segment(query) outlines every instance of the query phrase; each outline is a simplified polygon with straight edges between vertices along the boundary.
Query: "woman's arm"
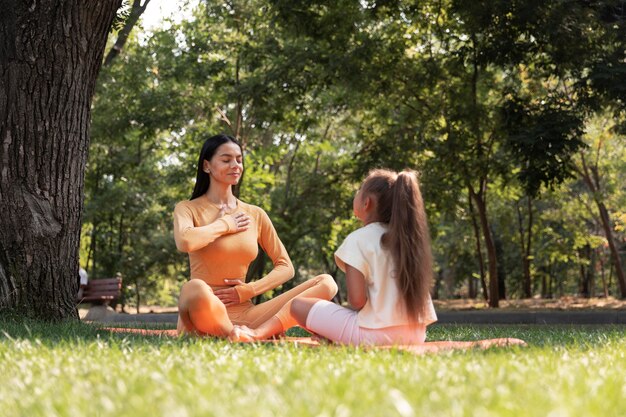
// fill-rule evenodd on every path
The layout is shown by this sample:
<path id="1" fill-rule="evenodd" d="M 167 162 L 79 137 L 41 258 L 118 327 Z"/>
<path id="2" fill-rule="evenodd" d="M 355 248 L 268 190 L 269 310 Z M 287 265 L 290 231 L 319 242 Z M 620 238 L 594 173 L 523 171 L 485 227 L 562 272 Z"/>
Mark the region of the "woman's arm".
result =
<path id="1" fill-rule="evenodd" d="M 280 240 L 272 223 L 265 211 L 261 210 L 258 217 L 258 225 L 259 229 L 258 238 L 258 242 L 264 251 L 273 262 L 274 268 L 264 277 L 256 281 L 239 285 L 235 287 L 239 295 L 240 302 L 246 301 L 257 295 L 262 294 L 269 290 L 277 287 L 292 278 L 294 277 L 295 271 L 286 249 Z"/>
<path id="2" fill-rule="evenodd" d="M 345 270 L 348 302 L 351 309 L 358 311 L 362 309 L 366 303 L 367 299 L 367 294 L 366 283 L 364 275 L 357 269 L 348 264 L 345 264 Z"/>
<path id="3" fill-rule="evenodd" d="M 218 217 L 214 222 L 204 226 L 195 227 L 193 221 L 191 210 L 187 207 L 179 203 L 174 210 L 174 236 L 177 249 L 183 252 L 193 252 L 206 246 L 224 234 L 234 233 L 247 230 L 249 223 L 249 217 L 243 213 L 237 213 L 233 215 L 227 215 Z"/>

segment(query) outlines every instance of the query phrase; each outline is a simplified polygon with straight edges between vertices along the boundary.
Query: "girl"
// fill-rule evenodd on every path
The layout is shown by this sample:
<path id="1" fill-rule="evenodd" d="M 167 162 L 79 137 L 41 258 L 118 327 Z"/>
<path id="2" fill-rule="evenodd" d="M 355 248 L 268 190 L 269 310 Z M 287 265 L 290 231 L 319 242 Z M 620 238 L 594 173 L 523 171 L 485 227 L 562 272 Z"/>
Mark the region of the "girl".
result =
<path id="1" fill-rule="evenodd" d="M 268 216 L 261 208 L 240 201 L 236 196 L 240 180 L 243 174 L 243 153 L 240 145 L 232 136 L 216 135 L 207 139 L 202 148 L 198 162 L 196 183 L 191 199 L 178 203 L 174 211 L 174 237 L 178 249 L 189 254 L 191 278 L 181 289 L 178 305 L 179 309 L 178 332 L 227 337 L 238 339 L 234 331 L 236 324 L 254 327 L 264 324 L 264 338 L 283 331 L 297 324 L 290 314 L 290 304 L 293 298 L 301 296 L 331 300 L 338 288 L 330 275 L 320 275 L 266 302 L 256 305 L 251 302 L 252 298 L 278 286 L 295 276 L 291 261 Z M 274 269 L 258 281 L 245 283 L 245 279 L 249 265 L 257 257 L 259 245 L 274 263 Z"/>
<path id="2" fill-rule="evenodd" d="M 309 298 L 301 298 L 294 300 L 291 306 L 291 314 L 302 327 L 337 343 L 349 345 L 403 345 L 424 344 L 427 325 L 437 320 L 430 295 L 432 279 L 432 259 L 428 227 L 421 193 L 415 172 L 407 170 L 399 173 L 381 169 L 370 172 L 354 198 L 353 207 L 355 216 L 365 225 L 349 235 L 335 253 L 336 263 L 346 275 L 349 309 L 324 300 Z M 485 348 L 494 345 L 525 344 L 517 339 L 493 339 L 474 342 L 435 342 L 430 344 L 430 351 L 477 346 Z"/>

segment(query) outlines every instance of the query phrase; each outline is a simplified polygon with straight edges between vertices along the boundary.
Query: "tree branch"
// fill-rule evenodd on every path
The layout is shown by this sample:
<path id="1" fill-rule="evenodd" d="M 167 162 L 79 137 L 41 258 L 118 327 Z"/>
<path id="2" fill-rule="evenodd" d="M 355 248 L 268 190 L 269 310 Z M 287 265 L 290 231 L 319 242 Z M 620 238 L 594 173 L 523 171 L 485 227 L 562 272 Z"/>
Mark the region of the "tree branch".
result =
<path id="1" fill-rule="evenodd" d="M 103 64 L 105 66 L 109 66 L 114 59 L 119 55 L 125 45 L 132 30 L 138 21 L 141 15 L 143 14 L 151 0 L 144 0 L 143 5 L 140 0 L 134 0 L 132 6 L 131 11 L 123 27 L 120 31 L 117 39 L 115 43 L 108 53 Z"/>

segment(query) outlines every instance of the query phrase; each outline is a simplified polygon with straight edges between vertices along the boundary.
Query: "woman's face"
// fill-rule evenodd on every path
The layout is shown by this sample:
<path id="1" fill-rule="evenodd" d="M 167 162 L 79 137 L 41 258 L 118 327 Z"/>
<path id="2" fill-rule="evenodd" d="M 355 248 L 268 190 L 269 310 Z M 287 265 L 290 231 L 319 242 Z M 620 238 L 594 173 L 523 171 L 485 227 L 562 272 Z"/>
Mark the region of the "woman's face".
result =
<path id="1" fill-rule="evenodd" d="M 243 156 L 240 147 L 236 144 L 232 142 L 228 142 L 219 146 L 210 161 L 204 160 L 204 172 L 208 171 L 211 178 L 211 182 L 215 181 L 218 182 L 231 185 L 237 185 L 243 173 Z"/>

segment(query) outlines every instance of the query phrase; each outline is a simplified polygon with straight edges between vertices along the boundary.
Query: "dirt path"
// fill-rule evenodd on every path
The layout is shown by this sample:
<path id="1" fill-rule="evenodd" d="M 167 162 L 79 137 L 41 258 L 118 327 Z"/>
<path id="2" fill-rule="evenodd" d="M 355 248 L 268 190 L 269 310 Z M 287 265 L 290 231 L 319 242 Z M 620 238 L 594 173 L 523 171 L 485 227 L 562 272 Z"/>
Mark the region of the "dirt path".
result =
<path id="1" fill-rule="evenodd" d="M 500 311 L 554 310 L 557 311 L 569 310 L 567 311 L 586 310 L 626 310 L 626 300 L 622 300 L 611 297 L 607 298 L 582 298 L 569 296 L 555 299 L 500 300 Z M 487 304 L 484 300 L 478 299 L 455 299 L 451 300 L 432 300 L 437 311 L 490 310 Z M 177 307 L 149 306 L 140 306 L 140 314 L 151 313 L 177 313 Z M 126 313 L 133 315 L 138 313 L 136 307 L 126 307 Z M 80 318 L 84 318 L 88 311 L 87 307 L 79 310 Z M 118 305 L 117 312 L 121 312 Z"/>
<path id="2" fill-rule="evenodd" d="M 607 310 L 622 309 L 626 310 L 626 300 L 616 299 L 612 297 L 606 298 L 582 298 L 569 296 L 555 299 L 539 299 L 509 300 L 500 300 L 500 310 L 594 310 L 598 309 Z M 456 300 L 433 300 L 436 310 L 446 310 L 450 311 L 463 310 L 483 310 L 489 308 L 486 302 L 483 300 L 454 299 Z"/>

